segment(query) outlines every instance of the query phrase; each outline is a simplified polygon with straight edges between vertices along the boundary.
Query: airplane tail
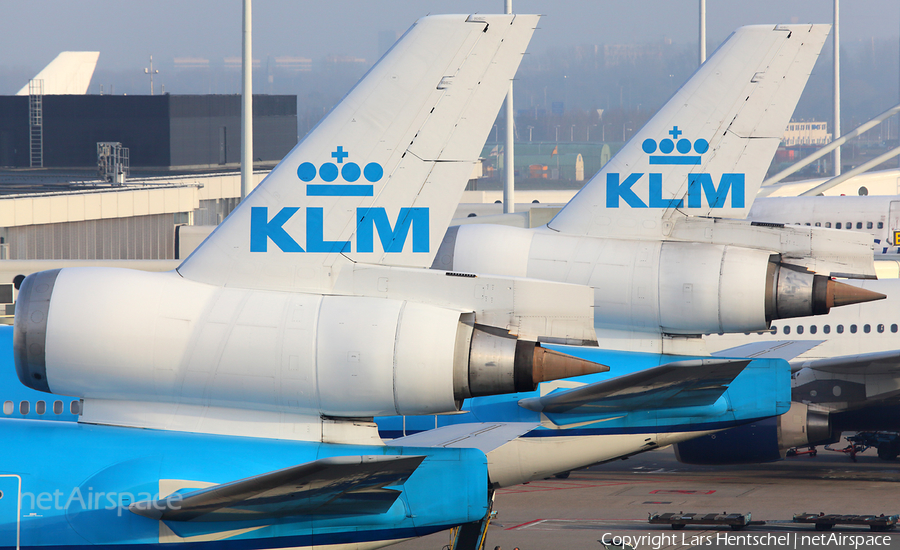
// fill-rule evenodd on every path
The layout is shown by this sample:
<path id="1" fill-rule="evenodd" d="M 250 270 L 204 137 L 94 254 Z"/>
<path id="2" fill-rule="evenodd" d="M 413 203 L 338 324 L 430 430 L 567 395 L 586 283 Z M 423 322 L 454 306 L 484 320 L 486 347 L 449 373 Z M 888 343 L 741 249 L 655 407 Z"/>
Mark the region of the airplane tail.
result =
<path id="1" fill-rule="evenodd" d="M 82 95 L 87 93 L 99 56 L 99 52 L 78 52 L 66 51 L 61 53 L 34 77 L 34 81 L 42 81 L 41 93 L 45 95 Z M 29 84 L 25 84 L 15 95 L 26 96 L 30 94 Z"/>
<path id="2" fill-rule="evenodd" d="M 828 34 L 830 25 L 758 25 L 743 27 L 734 32 L 677 92 L 669 101 L 561 211 L 548 225 L 550 229 L 571 234 L 603 236 L 658 237 L 666 232 L 667 220 L 683 215 L 734 218 L 745 218 Z"/>
<path id="3" fill-rule="evenodd" d="M 350 262 L 412 267 L 430 266 L 538 20 L 538 15 L 446 15 L 421 18 L 210 236 L 177 270 L 185 278 L 213 284 L 253 288 L 316 290 L 331 289 L 341 265 Z"/>

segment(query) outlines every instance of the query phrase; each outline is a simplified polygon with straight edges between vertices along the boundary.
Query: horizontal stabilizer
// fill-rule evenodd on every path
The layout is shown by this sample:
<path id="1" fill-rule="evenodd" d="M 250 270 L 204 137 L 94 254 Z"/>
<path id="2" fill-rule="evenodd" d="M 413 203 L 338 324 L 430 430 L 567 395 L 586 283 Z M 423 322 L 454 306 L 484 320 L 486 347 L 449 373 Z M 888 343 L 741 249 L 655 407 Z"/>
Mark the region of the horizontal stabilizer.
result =
<path id="1" fill-rule="evenodd" d="M 824 340 L 780 340 L 778 341 L 754 342 L 715 352 L 710 355 L 717 357 L 738 357 L 756 359 L 783 359 L 789 361 L 822 343 Z"/>
<path id="2" fill-rule="evenodd" d="M 155 520 L 174 521 L 231 521 L 264 519 L 298 515 L 377 514 L 386 512 L 400 495 L 400 491 L 384 487 L 403 484 L 426 457 L 420 456 L 333 456 L 332 457 L 199 490 L 186 490 L 155 501 L 141 501 L 130 504 L 129 511 Z"/>
<path id="3" fill-rule="evenodd" d="M 750 360 L 699 359 L 674 362 L 604 381 L 572 389 L 555 391 L 542 397 L 528 398 L 519 401 L 519 405 L 530 410 L 547 414 L 575 414 L 580 415 L 599 414 L 640 409 L 656 409 L 710 405 L 716 402 L 731 381 L 741 373 Z"/>
<path id="4" fill-rule="evenodd" d="M 810 368 L 822 372 L 841 374 L 873 375 L 880 374 L 897 374 L 900 370 L 900 350 L 890 350 L 886 351 L 841 356 L 808 361 L 791 362 L 792 370 L 798 370 L 802 368 Z"/>
<path id="5" fill-rule="evenodd" d="M 513 440 L 537 427 L 539 423 L 521 422 L 491 422 L 487 423 L 468 423 L 449 425 L 385 442 L 392 446 L 475 448 L 487 453 Z"/>

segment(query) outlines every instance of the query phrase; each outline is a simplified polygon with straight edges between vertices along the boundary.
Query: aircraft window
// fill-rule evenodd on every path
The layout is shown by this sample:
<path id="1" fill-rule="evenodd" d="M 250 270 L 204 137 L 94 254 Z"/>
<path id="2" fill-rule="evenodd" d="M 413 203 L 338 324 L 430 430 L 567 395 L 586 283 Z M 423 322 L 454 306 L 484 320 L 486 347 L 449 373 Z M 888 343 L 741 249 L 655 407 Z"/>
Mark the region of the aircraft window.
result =
<path id="1" fill-rule="evenodd" d="M 825 334 L 829 334 L 831 332 L 831 328 L 829 324 L 828 326 L 827 324 L 823 326 L 823 331 Z"/>
<path id="2" fill-rule="evenodd" d="M 858 195 L 861 196 L 867 196 L 868 194 L 868 190 L 865 186 L 861 186 L 858 190 Z"/>
<path id="3" fill-rule="evenodd" d="M 807 226 L 808 226 L 812 225 L 808 222 L 804 224 Z"/>
<path id="4" fill-rule="evenodd" d="M 832 223 L 830 222 L 825 222 L 825 226 L 826 228 L 830 228 L 832 227 Z"/>
<path id="5" fill-rule="evenodd" d="M 862 229 L 862 222 L 857 222 L 856 227 L 858 229 Z"/>
<path id="6" fill-rule="evenodd" d="M 866 332 L 867 334 L 871 332 L 871 327 L 869 324 L 865 324 L 863 328 L 865 334 Z"/>
<path id="7" fill-rule="evenodd" d="M 877 327 L 877 332 L 879 333 L 883 333 L 885 329 L 885 328 L 884 324 L 878 324 Z"/>
<path id="8" fill-rule="evenodd" d="M 836 330 L 838 334 L 842 334 L 844 332 L 844 328 L 843 325 L 837 325 Z"/>
<path id="9" fill-rule="evenodd" d="M 787 326 L 783 327 L 783 332 L 785 335 L 790 334 L 790 326 L 785 325 Z"/>
<path id="10" fill-rule="evenodd" d="M 897 333 L 898 331 L 898 325 L 896 324 L 892 324 L 891 327 L 891 332 L 893 333 Z"/>
<path id="11" fill-rule="evenodd" d="M 854 323 L 853 325 L 850 325 L 850 331 L 853 335 L 854 334 L 857 332 L 857 327 Z"/>
<path id="12" fill-rule="evenodd" d="M 846 229 L 850 230 L 851 228 L 852 230 L 852 222 L 847 222 L 846 225 Z"/>
<path id="13" fill-rule="evenodd" d="M 879 229 L 883 229 L 884 225 L 883 222 L 877 222 L 877 228 Z"/>
<path id="14" fill-rule="evenodd" d="M 867 222 L 867 226 L 866 224 L 867 229 L 872 229 L 873 227 L 873 222 Z"/>
<path id="15" fill-rule="evenodd" d="M 772 325 L 770 333 L 774 335 L 778 333 L 778 329 L 777 326 Z"/>
<path id="16" fill-rule="evenodd" d="M 14 411 L 14 403 L 11 401 L 5 401 L 3 407 L 3 414 L 6 415 L 12 415 Z"/>
<path id="17" fill-rule="evenodd" d="M 835 227 L 837 229 L 842 229 L 842 223 L 840 222 L 836 222 Z"/>
<path id="18" fill-rule="evenodd" d="M 35 412 L 39 415 L 43 415 L 46 411 L 46 402 L 42 400 L 36 402 Z"/>
<path id="19" fill-rule="evenodd" d="M 58 400 L 53 402 L 53 413 L 58 415 L 63 413 L 64 409 L 63 405 L 63 401 Z"/>
<path id="20" fill-rule="evenodd" d="M 19 407 L 20 414 L 25 415 L 29 414 L 30 408 L 30 403 L 27 401 L 21 401 Z"/>
<path id="21" fill-rule="evenodd" d="M 810 328 L 810 334 L 815 334 L 817 333 L 817 329 L 816 325 L 811 325 Z"/>
<path id="22" fill-rule="evenodd" d="M 803 334 L 804 330 L 804 328 L 802 325 L 798 325 L 797 328 L 797 334 Z"/>
<path id="23" fill-rule="evenodd" d="M 70 413 L 76 415 L 80 414 L 80 401 L 75 400 L 77 401 L 72 401 L 70 404 Z"/>
<path id="24" fill-rule="evenodd" d="M 815 222 L 815 226 L 817 227 L 821 227 L 821 222 Z"/>

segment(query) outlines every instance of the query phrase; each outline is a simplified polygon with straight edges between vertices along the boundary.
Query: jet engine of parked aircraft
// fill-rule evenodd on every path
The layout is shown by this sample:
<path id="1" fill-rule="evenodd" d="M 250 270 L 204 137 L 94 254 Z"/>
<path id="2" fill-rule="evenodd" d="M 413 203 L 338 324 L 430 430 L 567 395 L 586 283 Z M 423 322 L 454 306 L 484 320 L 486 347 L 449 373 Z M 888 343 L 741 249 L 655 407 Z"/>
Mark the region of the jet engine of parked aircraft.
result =
<path id="1" fill-rule="evenodd" d="M 17 370 L 21 381 L 29 387 L 63 395 L 110 400 L 158 401 L 354 417 L 393 414 L 423 414 L 456 410 L 466 397 L 533 390 L 538 382 L 602 371 L 604 367 L 540 347 L 538 340 L 579 343 L 591 340 L 590 289 L 557 283 L 448 275 L 428 270 L 405 270 L 403 276 L 443 295 L 441 306 L 419 302 L 414 291 L 404 291 L 404 299 L 393 299 L 359 288 L 360 295 L 321 295 L 217 287 L 184 279 L 176 273 L 159 274 L 112 268 L 71 268 L 30 274 L 20 289 L 16 327 Z M 550 315 L 535 312 L 534 301 L 545 301 Z M 382 270 L 399 284 L 403 270 Z M 516 293 L 534 296 L 534 300 L 515 299 Z M 552 304 L 539 296 L 555 296 Z"/>
<path id="2" fill-rule="evenodd" d="M 737 464 L 770 462 L 784 458 L 785 450 L 794 447 L 803 447 L 837 442 L 840 438 L 840 432 L 833 427 L 828 411 L 820 409 L 815 405 L 792 402 L 790 410 L 781 416 L 770 418 L 676 444 L 675 449 L 678 460 L 690 464 Z"/>

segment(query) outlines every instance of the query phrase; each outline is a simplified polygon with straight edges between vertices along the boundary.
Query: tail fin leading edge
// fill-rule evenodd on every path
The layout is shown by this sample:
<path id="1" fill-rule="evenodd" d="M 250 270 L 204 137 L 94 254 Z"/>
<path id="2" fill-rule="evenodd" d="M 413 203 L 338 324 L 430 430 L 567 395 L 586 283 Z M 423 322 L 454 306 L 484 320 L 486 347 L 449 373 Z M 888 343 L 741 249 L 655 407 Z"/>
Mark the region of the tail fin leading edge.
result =
<path id="1" fill-rule="evenodd" d="M 675 94 L 669 101 L 569 203 L 548 225 L 551 229 L 566 233 L 597 236 L 657 237 L 664 233 L 664 221 L 678 215 L 745 218 L 828 34 L 830 25 L 758 25 L 738 28 Z"/>
<path id="2" fill-rule="evenodd" d="M 421 18 L 267 177 L 177 270 L 184 277 L 213 284 L 254 288 L 321 290 L 330 288 L 341 264 L 348 261 L 399 266 L 428 267 L 431 263 L 538 20 L 538 15 L 446 15 Z"/>

